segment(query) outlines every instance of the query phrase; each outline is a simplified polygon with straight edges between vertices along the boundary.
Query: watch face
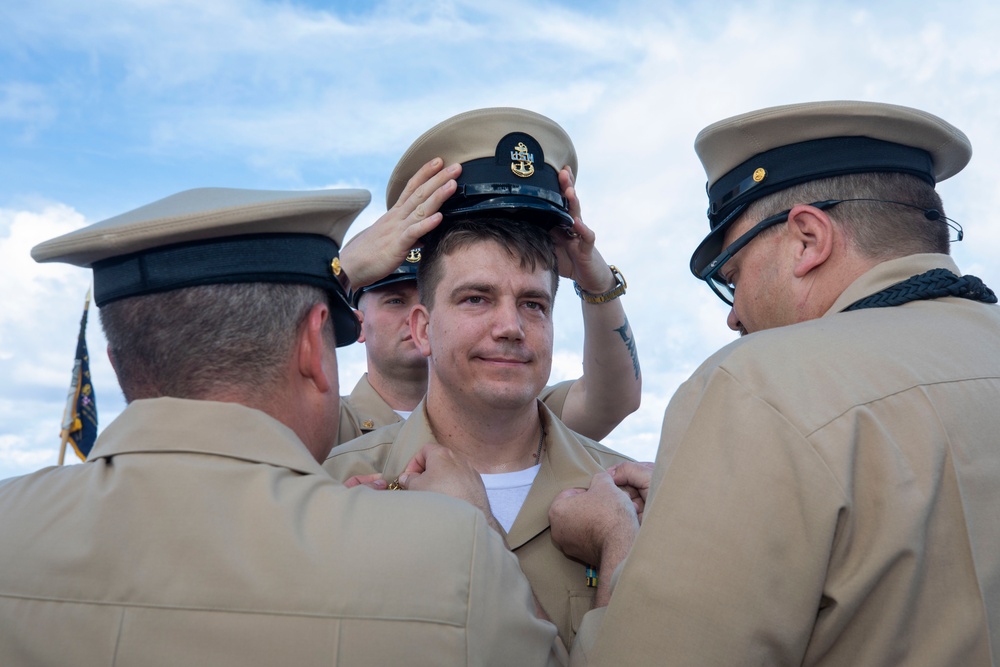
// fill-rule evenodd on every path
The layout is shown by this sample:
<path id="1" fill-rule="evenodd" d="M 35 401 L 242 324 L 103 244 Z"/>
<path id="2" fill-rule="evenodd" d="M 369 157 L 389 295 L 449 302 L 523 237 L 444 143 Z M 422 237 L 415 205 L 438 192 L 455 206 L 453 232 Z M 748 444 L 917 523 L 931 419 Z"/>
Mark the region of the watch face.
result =
<path id="1" fill-rule="evenodd" d="M 583 291 L 574 280 L 574 289 L 580 298 L 589 303 L 602 303 L 613 300 L 621 296 L 626 293 L 627 284 L 622 273 L 613 265 L 609 266 L 616 281 L 616 285 L 608 291 L 601 294 L 594 294 Z"/>

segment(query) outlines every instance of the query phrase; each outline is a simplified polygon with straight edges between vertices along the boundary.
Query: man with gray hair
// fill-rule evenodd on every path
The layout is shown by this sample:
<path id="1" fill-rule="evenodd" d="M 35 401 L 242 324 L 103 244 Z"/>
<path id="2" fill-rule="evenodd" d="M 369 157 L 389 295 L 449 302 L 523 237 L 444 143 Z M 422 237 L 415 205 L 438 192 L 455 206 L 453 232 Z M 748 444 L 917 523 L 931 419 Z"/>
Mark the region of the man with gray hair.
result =
<path id="1" fill-rule="evenodd" d="M 556 629 L 536 616 L 531 591 L 514 558 L 477 510 L 454 499 L 426 493 L 402 497 L 343 487 L 320 468 L 338 427 L 337 347 L 356 341 L 359 325 L 347 300 L 348 274 L 362 285 L 389 272 L 404 249 L 441 220 L 435 209 L 454 189 L 453 170 L 429 163 L 419 194 L 352 243 L 354 255 L 337 256 L 346 228 L 369 201 L 367 191 L 283 192 L 211 189 L 187 191 L 40 245 L 32 253 L 38 261 L 62 261 L 94 268 L 95 290 L 111 358 L 129 407 L 100 435 L 86 464 L 51 468 L 0 484 L 0 665 L 170 665 L 555 664 Z"/>
<path id="2" fill-rule="evenodd" d="M 728 324 L 744 336 L 709 358 L 677 392 L 667 408 L 655 470 L 626 466 L 559 497 L 550 509 L 554 537 L 569 554 L 601 562 L 602 584 L 628 552 L 606 607 L 587 616 L 572 655 L 577 664 L 941 665 L 995 665 L 1000 644 L 1000 480 L 1000 315 L 995 294 L 973 275 L 963 275 L 949 255 L 949 231 L 960 240 L 961 227 L 946 217 L 934 184 L 959 172 L 972 156 L 966 135 L 932 114 L 900 106 L 862 102 L 823 102 L 769 108 L 720 121 L 700 132 L 695 145 L 708 175 L 710 233 L 692 255 L 691 270 L 731 307 Z M 630 487 L 633 501 L 614 484 Z"/>

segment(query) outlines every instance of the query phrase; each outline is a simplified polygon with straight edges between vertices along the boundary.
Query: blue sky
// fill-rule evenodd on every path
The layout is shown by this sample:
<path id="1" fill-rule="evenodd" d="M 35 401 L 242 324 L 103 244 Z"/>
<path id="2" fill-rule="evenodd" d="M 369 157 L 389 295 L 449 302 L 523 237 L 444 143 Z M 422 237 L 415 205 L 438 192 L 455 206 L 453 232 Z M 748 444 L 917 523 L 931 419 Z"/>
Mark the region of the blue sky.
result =
<path id="1" fill-rule="evenodd" d="M 690 252 L 706 231 L 703 173 L 691 145 L 701 127 L 727 116 L 765 106 L 821 99 L 861 99 L 916 106 L 948 119 L 971 137 L 975 156 L 966 171 L 939 186 L 949 215 L 964 224 L 967 239 L 953 251 L 960 266 L 998 289 L 1000 134 L 996 117 L 1000 106 L 1000 8 L 994 2 L 668 2 L 318 2 L 102 0 L 84 2 L 36 0 L 0 7 L 0 263 L 0 291 L 0 479 L 54 463 L 80 312 L 91 275 L 80 268 L 32 263 L 29 248 L 44 240 L 188 188 L 210 186 L 276 189 L 359 187 L 373 191 L 373 203 L 354 226 L 363 228 L 384 211 L 385 181 L 402 152 L 421 132 L 454 113 L 486 106 L 522 106 L 550 116 L 570 131 L 581 159 L 578 184 L 586 220 L 597 232 L 601 253 L 624 272 L 630 287 L 623 301 L 636 334 L 644 377 L 643 405 L 604 442 L 642 459 L 654 456 L 663 412 L 674 389 L 708 354 L 732 339 L 721 302 L 686 272 Z M 557 303 L 553 381 L 579 375 L 582 334 L 578 301 L 565 286 Z M 88 335 L 102 427 L 124 408 L 94 313 Z M 364 368 L 363 350 L 357 345 L 341 353 L 341 389 L 348 392 Z"/>

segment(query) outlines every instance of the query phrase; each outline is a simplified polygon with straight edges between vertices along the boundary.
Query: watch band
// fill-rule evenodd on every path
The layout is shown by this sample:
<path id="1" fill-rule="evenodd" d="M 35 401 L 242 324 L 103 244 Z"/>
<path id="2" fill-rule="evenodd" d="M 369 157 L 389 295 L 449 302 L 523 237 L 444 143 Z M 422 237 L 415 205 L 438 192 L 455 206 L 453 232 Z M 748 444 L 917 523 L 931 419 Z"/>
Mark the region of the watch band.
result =
<path id="1" fill-rule="evenodd" d="M 608 302 L 616 299 L 625 294 L 627 286 L 624 276 L 613 264 L 609 266 L 617 284 L 612 289 L 600 294 L 593 294 L 581 289 L 578 284 L 574 281 L 574 289 L 577 295 L 583 300 L 589 303 L 598 304 Z"/>

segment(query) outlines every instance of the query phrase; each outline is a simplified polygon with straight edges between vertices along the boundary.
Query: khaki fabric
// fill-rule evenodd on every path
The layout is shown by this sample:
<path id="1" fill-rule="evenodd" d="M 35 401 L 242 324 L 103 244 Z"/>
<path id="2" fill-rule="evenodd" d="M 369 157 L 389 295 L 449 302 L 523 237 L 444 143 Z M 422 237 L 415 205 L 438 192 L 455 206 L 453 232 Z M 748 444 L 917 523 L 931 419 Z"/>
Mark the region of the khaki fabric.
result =
<path id="1" fill-rule="evenodd" d="M 596 589 L 586 586 L 586 564 L 565 557 L 551 541 L 547 510 L 557 494 L 568 487 L 588 487 L 593 475 L 613 465 L 630 459 L 570 430 L 539 401 L 539 412 L 545 432 L 545 447 L 538 475 L 507 537 L 508 541 L 544 610 L 559 629 L 560 636 L 569 646 L 583 617 L 591 607 Z M 322 466 L 336 479 L 343 481 L 355 475 L 379 472 L 390 481 L 404 471 L 406 465 L 424 444 L 437 442 L 428 422 L 423 401 L 407 421 L 375 431 L 336 449 Z M 437 521 L 436 517 L 423 517 L 422 522 Z"/>
<path id="2" fill-rule="evenodd" d="M 374 389 L 368 381 L 368 376 L 366 372 L 358 382 L 349 396 L 341 396 L 339 430 L 336 445 L 347 442 L 378 428 L 403 421 L 401 417 L 396 413 Z"/>
<path id="3" fill-rule="evenodd" d="M 958 269 L 947 255 L 918 255 L 883 263 L 854 282 L 824 317 L 797 325 L 751 334 L 715 353 L 677 391 L 666 411 L 650 500 L 637 541 L 622 568 L 608 609 L 589 615 L 573 655 L 575 665 L 795 665 L 818 666 L 896 665 L 994 665 L 1000 642 L 1000 307 L 954 298 L 912 302 L 899 307 L 839 312 L 857 299 L 932 268 Z"/>
<path id="4" fill-rule="evenodd" d="M 87 463 L 46 470 L 0 482 L 0 663 L 6 667 L 50 665 L 100 666 L 217 665 L 439 665 L 548 664 L 556 633 L 552 624 L 536 619 L 529 588 L 515 561 L 478 512 L 463 503 L 433 494 L 394 495 L 344 487 L 325 474 L 291 430 L 263 413 L 234 404 L 161 398 L 134 402 L 100 436 Z"/>
<path id="5" fill-rule="evenodd" d="M 359 381 L 349 396 L 341 396 L 339 430 L 336 445 L 343 444 L 376 429 L 403 421 L 400 417 L 371 386 L 366 372 Z M 539 397 L 557 416 L 561 417 L 567 396 L 574 381 L 570 380 L 546 387 Z"/>

